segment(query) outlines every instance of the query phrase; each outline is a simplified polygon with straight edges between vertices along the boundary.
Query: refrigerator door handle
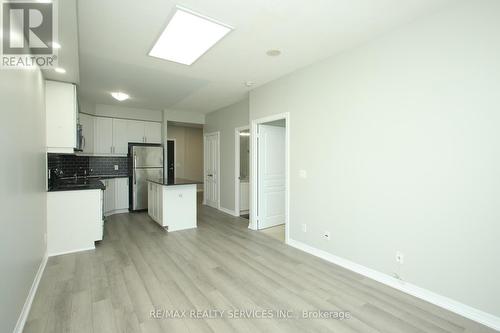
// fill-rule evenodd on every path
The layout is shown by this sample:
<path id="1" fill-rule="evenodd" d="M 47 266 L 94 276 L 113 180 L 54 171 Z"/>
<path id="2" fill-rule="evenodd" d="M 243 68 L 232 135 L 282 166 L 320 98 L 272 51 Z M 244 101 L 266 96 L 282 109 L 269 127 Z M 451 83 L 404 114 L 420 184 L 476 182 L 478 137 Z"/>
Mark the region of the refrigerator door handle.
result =
<path id="1" fill-rule="evenodd" d="M 135 153 L 134 156 L 134 164 L 133 168 L 134 172 L 134 184 L 136 184 L 136 173 L 137 157 Z"/>

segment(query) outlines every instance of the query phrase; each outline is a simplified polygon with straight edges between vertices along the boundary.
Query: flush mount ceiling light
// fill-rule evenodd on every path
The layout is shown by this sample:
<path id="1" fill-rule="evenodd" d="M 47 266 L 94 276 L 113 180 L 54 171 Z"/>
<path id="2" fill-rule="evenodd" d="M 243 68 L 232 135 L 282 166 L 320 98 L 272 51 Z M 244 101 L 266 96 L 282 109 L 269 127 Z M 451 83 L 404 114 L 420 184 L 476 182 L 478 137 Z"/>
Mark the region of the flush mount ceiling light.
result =
<path id="1" fill-rule="evenodd" d="M 271 49 L 266 52 L 267 55 L 271 57 L 275 57 L 281 55 L 281 51 L 277 49 Z"/>
<path id="2" fill-rule="evenodd" d="M 64 68 L 58 67 L 54 69 L 57 73 L 64 74 L 66 73 L 66 70 Z"/>
<path id="3" fill-rule="evenodd" d="M 119 101 L 123 101 L 128 99 L 131 97 L 127 94 L 122 92 L 112 92 L 111 95 L 114 98 Z"/>
<path id="4" fill-rule="evenodd" d="M 187 65 L 191 65 L 193 63 L 234 28 L 207 17 L 178 6 L 177 6 L 174 13 L 165 29 L 148 55 Z"/>

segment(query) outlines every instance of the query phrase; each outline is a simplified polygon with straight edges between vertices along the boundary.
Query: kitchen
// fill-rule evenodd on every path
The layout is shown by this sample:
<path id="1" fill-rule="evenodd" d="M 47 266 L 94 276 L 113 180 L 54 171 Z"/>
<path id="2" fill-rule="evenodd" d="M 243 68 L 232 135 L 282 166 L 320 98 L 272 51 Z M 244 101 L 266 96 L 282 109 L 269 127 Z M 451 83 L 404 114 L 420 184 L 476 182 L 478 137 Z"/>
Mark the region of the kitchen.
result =
<path id="1" fill-rule="evenodd" d="M 96 242 L 103 239 L 105 218 L 115 214 L 148 211 L 150 215 L 161 227 L 171 231 L 196 227 L 196 198 L 198 181 L 176 178 L 174 170 L 164 175 L 164 153 L 162 142 L 163 130 L 163 118 L 153 121 L 133 119 L 127 113 L 123 118 L 118 114 L 97 114 L 83 111 L 78 102 L 77 88 L 74 84 L 47 80 L 45 83 L 47 136 L 47 187 L 48 191 L 47 208 L 48 223 L 47 230 L 47 243 L 49 256 L 93 249 Z M 80 214 L 73 214 L 77 209 Z"/>

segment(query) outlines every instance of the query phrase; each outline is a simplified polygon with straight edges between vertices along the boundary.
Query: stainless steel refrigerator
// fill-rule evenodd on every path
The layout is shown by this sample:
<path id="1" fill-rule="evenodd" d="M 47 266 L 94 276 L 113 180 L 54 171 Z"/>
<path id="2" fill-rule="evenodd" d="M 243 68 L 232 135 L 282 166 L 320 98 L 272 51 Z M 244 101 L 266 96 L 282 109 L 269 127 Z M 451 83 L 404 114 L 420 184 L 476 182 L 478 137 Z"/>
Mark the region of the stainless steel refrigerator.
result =
<path id="1" fill-rule="evenodd" d="M 164 153 L 162 145 L 133 144 L 129 144 L 129 157 L 131 160 L 132 166 L 130 194 L 130 211 L 145 210 L 148 206 L 148 200 L 147 179 L 158 179 L 163 177 L 163 163 Z"/>

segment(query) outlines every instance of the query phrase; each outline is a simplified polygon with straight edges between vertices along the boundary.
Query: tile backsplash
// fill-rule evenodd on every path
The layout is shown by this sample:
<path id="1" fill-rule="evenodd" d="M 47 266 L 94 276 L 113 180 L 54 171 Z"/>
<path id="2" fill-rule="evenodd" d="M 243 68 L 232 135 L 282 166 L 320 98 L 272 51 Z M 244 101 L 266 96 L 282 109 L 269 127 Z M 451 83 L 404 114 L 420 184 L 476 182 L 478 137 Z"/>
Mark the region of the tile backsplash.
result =
<path id="1" fill-rule="evenodd" d="M 84 174 L 86 169 L 88 175 L 97 175 L 101 176 L 108 175 L 116 175 L 125 176 L 129 174 L 129 161 L 127 157 L 111 157 L 83 156 L 59 154 L 54 154 L 48 153 L 48 166 L 49 170 L 53 170 L 57 168 L 63 171 L 63 177 L 68 177 L 73 176 L 76 174 L 80 176 Z M 115 165 L 118 165 L 118 170 L 115 170 Z"/>

